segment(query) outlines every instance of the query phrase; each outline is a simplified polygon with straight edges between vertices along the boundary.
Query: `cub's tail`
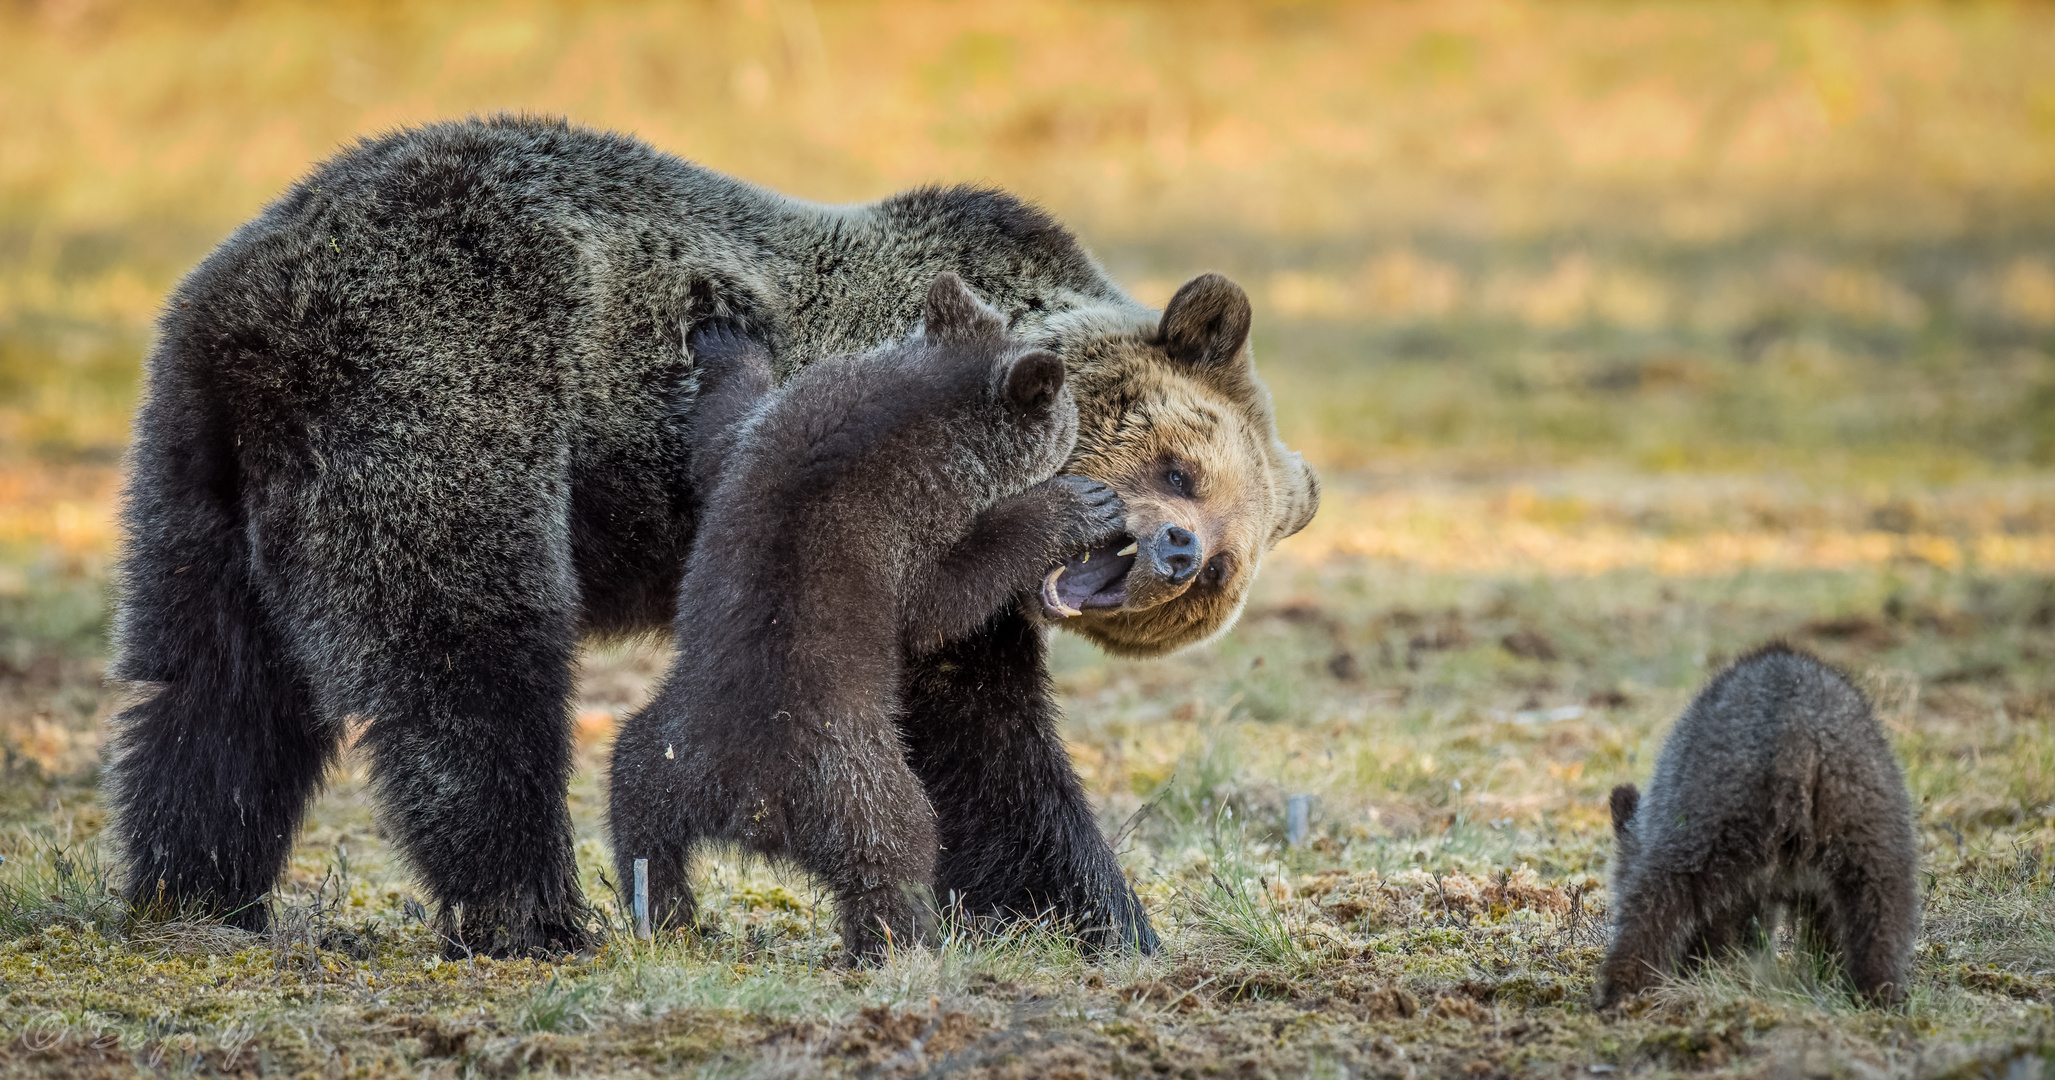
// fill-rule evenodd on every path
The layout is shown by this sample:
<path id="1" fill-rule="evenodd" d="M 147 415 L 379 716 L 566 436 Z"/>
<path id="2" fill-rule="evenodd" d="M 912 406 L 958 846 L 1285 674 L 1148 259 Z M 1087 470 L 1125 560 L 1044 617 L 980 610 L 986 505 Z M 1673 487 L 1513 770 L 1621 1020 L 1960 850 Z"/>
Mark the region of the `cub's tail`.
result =
<path id="1" fill-rule="evenodd" d="M 1638 807 L 1639 795 L 1637 787 L 1631 784 L 1623 784 L 1613 787 L 1609 797 L 1609 803 L 1613 825 L 1617 834 L 1623 832 L 1635 814 Z"/>

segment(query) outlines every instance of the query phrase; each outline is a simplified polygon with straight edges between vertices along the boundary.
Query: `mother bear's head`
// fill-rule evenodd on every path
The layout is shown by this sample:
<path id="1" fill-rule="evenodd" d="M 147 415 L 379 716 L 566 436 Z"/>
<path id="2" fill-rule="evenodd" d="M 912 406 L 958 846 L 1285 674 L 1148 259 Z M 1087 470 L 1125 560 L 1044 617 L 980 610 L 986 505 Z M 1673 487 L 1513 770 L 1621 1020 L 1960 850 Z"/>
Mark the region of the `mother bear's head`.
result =
<path id="1" fill-rule="evenodd" d="M 1232 626 L 1265 553 L 1310 522 L 1319 502 L 1319 477 L 1277 434 L 1269 393 L 1255 373 L 1248 343 L 1252 312 L 1245 291 L 1224 276 L 1205 273 L 1178 290 L 1151 333 L 1056 333 L 1079 344 L 1063 351 L 1081 410 L 1078 446 L 1067 469 L 1113 486 L 1128 505 L 1129 542 L 1100 548 L 1043 587 L 1043 613 L 1052 618 L 1076 610 L 1063 624 L 1115 654 L 1153 656 L 1212 637 Z"/>

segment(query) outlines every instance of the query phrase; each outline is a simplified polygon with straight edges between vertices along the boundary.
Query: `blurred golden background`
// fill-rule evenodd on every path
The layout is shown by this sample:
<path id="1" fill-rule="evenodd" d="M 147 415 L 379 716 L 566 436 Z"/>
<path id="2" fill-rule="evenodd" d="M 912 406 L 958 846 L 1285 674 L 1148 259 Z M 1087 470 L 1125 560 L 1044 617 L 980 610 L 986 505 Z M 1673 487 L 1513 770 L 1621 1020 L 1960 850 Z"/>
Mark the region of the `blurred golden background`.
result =
<path id="1" fill-rule="evenodd" d="M 0 5 L 0 603 L 6 663 L 22 671 L 50 652 L 97 662 L 121 451 L 154 312 L 175 279 L 312 163 L 359 136 L 444 116 L 523 109 L 636 133 L 663 149 L 808 199 L 861 201 L 924 182 L 1000 184 L 1043 203 L 1072 225 L 1137 295 L 1158 304 L 1190 273 L 1218 268 L 1246 284 L 1258 307 L 1258 362 L 1276 390 L 1284 431 L 1330 478 L 1321 520 L 1279 553 L 1307 564 L 1347 557 L 1433 572 L 1583 574 L 1638 568 L 1666 575 L 1920 565 L 2009 573 L 2055 573 L 2055 8 L 2022 4 L 1530 3 L 1052 3 L 922 2 L 137 4 L 53 0 Z"/>

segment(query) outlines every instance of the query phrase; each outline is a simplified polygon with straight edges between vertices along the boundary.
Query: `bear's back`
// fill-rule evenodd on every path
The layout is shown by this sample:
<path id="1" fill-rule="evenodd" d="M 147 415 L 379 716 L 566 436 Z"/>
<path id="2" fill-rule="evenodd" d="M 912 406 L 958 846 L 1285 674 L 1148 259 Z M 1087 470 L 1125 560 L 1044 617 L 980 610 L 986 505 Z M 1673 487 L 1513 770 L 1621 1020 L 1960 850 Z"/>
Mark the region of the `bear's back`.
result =
<path id="1" fill-rule="evenodd" d="M 743 422 L 720 481 L 708 498 L 681 597 L 680 648 L 718 647 L 718 639 L 757 634 L 763 646 L 739 661 L 772 667 L 797 654 L 834 665 L 846 680 L 877 671 L 880 656 L 898 654 L 902 596 L 922 571 L 966 531 L 972 519 L 1004 491 L 995 489 L 1019 464 L 997 459 L 1007 419 L 990 386 L 996 348 L 981 356 L 915 339 L 871 355 L 829 357 L 815 361 L 774 392 Z"/>
<path id="2" fill-rule="evenodd" d="M 1674 865 L 1698 865 L 1717 848 L 1749 848 L 1783 835 L 1810 836 L 1815 830 L 1815 818 L 1838 807 L 1867 806 L 1882 812 L 1904 796 L 1896 764 L 1865 697 L 1840 671 L 1807 654 L 1776 643 L 1739 659 L 1707 685 L 1691 703 L 1666 740 L 1635 821 L 1648 855 Z"/>
<path id="3" fill-rule="evenodd" d="M 985 495 L 964 483 L 987 467 L 982 455 L 984 378 L 964 366 L 948 364 L 934 349 L 905 344 L 870 356 L 836 356 L 815 361 L 774 392 L 741 431 L 725 477 L 710 496 L 703 528 L 716 533 L 734 529 L 764 538 L 797 529 L 801 535 L 841 537 L 845 545 L 842 561 L 875 566 L 897 561 L 896 551 L 925 525 L 962 519 L 975 511 Z M 897 530 L 877 529 L 879 521 L 900 523 Z"/>

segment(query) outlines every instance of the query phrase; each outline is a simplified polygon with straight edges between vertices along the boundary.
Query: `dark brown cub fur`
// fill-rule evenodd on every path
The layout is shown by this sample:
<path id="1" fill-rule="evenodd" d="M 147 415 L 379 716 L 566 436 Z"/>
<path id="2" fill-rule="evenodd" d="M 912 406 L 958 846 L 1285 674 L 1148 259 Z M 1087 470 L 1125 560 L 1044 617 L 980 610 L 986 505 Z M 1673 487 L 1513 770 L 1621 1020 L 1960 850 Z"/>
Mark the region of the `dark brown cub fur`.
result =
<path id="1" fill-rule="evenodd" d="M 935 814 L 907 758 L 898 724 L 906 661 L 976 632 L 1071 554 L 1124 531 L 1124 508 L 1108 487 L 1057 473 L 1075 443 L 1076 409 L 1058 356 L 1009 343 L 1001 319 L 948 273 L 929 289 L 922 334 L 870 356 L 821 358 L 773 392 L 768 353 L 740 337 L 714 332 L 693 339 L 700 380 L 694 418 L 692 472 L 708 497 L 678 600 L 676 663 L 654 701 L 623 724 L 612 759 L 609 819 L 618 871 L 625 881 L 636 858 L 649 858 L 652 913 L 659 925 L 688 925 L 695 910 L 686 870 L 695 844 L 719 839 L 799 864 L 833 888 L 849 958 L 865 959 L 920 937 L 920 888 L 932 886 L 937 850 Z"/>
<path id="2" fill-rule="evenodd" d="M 1609 802 L 1619 844 L 1613 879 L 1614 941 L 1598 975 L 1597 1000 L 1608 1006 L 1652 984 L 1685 956 L 1710 958 L 1773 928 L 1780 911 L 1791 911 L 1803 940 L 1838 952 L 1852 986 L 1873 1002 L 1902 1000 L 1917 926 L 1916 848 L 1911 811 L 1899 768 L 1866 699 L 1842 672 L 1809 655 L 1774 643 L 1736 662 L 1699 693 L 1666 741 L 1645 797 L 1630 784 L 1614 788 Z"/>

